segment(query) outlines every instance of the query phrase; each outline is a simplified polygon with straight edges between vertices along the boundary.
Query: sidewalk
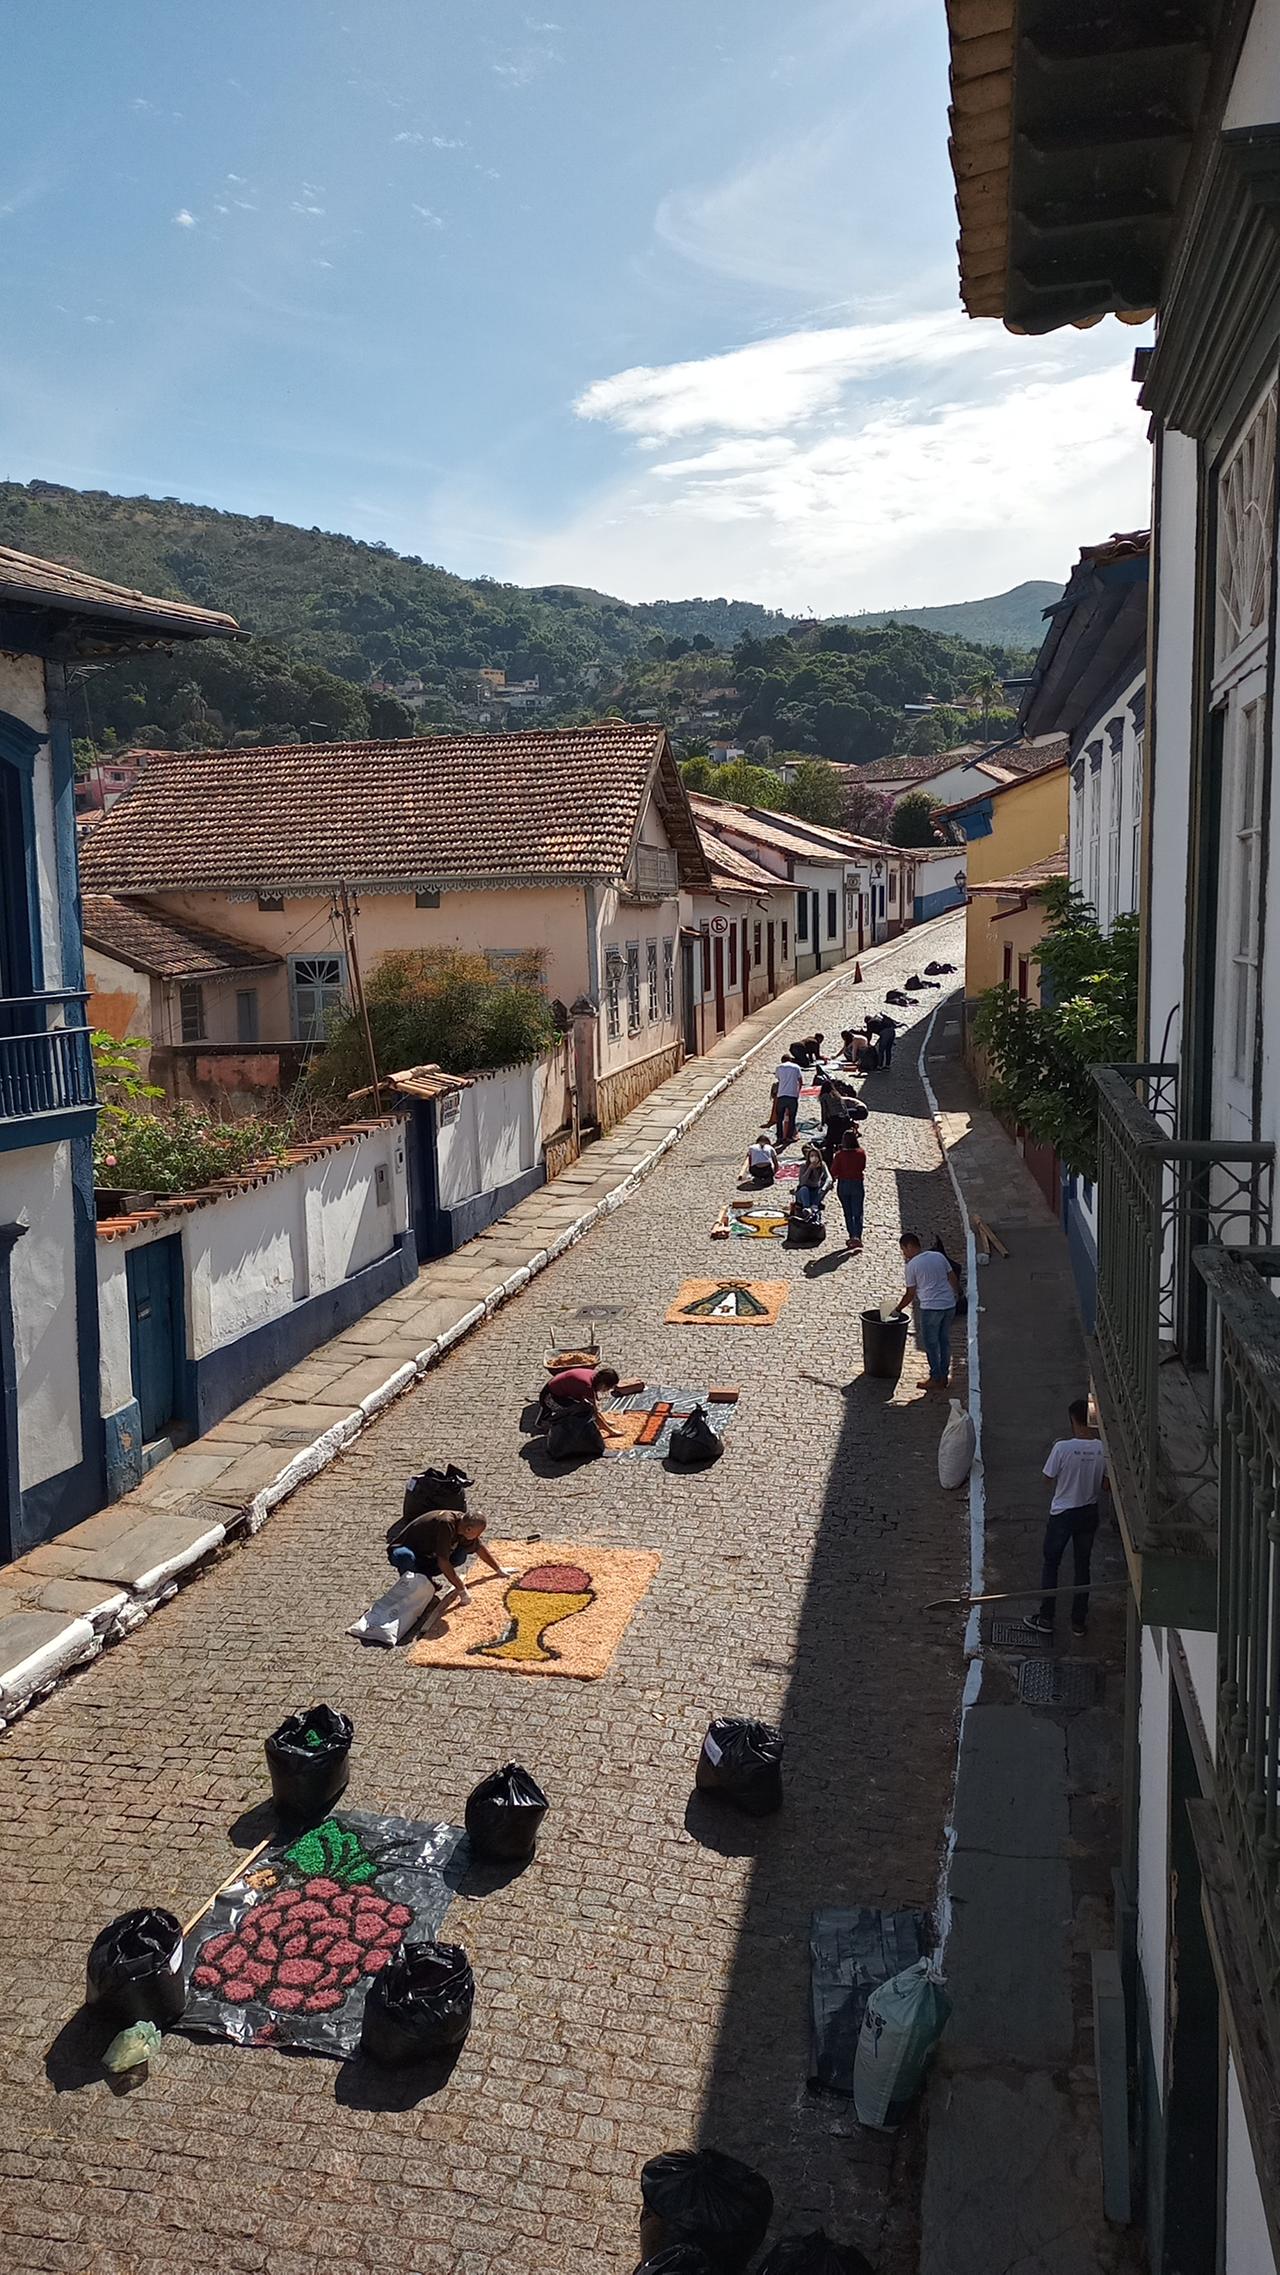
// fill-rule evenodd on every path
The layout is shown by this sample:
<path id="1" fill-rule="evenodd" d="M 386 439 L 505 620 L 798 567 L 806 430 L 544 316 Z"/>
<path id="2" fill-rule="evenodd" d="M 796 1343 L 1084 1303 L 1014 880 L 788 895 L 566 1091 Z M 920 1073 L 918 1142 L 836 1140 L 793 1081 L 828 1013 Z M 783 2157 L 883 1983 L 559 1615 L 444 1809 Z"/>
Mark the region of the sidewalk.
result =
<path id="1" fill-rule="evenodd" d="M 851 980 L 853 960 L 805 982 L 759 1009 L 704 1055 L 687 1063 L 553 1183 L 540 1188 L 457 1252 L 422 1267 L 415 1282 L 309 1356 L 202 1436 L 155 1467 L 129 1495 L 0 1570 L 0 1726 L 137 1626 L 229 1541 L 257 1532 L 275 1506 L 334 1459 L 379 1413 L 436 1365 L 443 1355 L 632 1194 L 655 1165 L 784 1028 L 792 1028 L 809 1004 Z M 863 953 L 867 973 L 902 947 L 892 941 Z M 915 929 L 923 961 L 945 916 Z"/>
<path id="2" fill-rule="evenodd" d="M 1028 2275 L 1115 2275 L 1138 2264 L 1136 2233 L 1107 2224 L 1102 2207 L 1101 2134 L 1093 2039 L 1091 1952 L 1115 1948 L 1110 1869 L 1119 1857 L 1124 1621 L 1123 1564 L 1114 1524 L 1103 1523 L 1095 1550 L 1089 1632 L 1083 1643 L 1072 1639 L 1062 1598 L 1054 1639 L 1019 1638 L 1020 1620 L 1035 1608 L 1048 1492 L 1041 1471 L 1050 1442 L 1068 1432 L 1066 1404 L 1087 1389 L 1088 1375 L 1063 1231 L 1000 1124 L 981 1106 L 959 1055 L 958 1022 L 946 1024 L 926 1065 L 940 1106 L 941 1135 L 968 1209 L 1001 1233 L 1011 1253 L 978 1269 L 986 1592 L 1021 1591 L 985 1607 L 961 1735 L 950 1881 L 953 1921 L 945 1965 L 954 2011 L 930 2085 L 920 2275 L 988 2275 L 993 2267 Z M 962 1628 L 967 1614 L 960 1607 L 930 1616 Z M 1048 1696 L 1033 1704 L 1028 1685 Z"/>

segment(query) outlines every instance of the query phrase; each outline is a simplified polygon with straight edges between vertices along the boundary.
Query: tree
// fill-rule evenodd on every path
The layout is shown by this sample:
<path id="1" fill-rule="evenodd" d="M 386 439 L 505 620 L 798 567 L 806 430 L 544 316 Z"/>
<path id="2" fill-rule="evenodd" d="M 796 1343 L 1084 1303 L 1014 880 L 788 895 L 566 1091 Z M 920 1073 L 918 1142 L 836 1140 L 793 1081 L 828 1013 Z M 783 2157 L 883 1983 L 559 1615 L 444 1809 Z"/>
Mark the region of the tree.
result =
<path id="1" fill-rule="evenodd" d="M 98 762 L 98 753 L 92 740 L 85 738 L 75 738 L 72 744 L 75 776 L 82 777 L 91 772 Z"/>
<path id="2" fill-rule="evenodd" d="M 679 768 L 686 787 L 692 793 L 708 794 L 716 771 L 707 755 L 703 753 L 694 755 L 684 760 Z"/>
<path id="3" fill-rule="evenodd" d="M 856 835 L 887 842 L 894 801 L 892 795 L 881 791 L 876 784 L 862 781 L 854 770 L 841 777 L 841 801 L 840 826 Z"/>
<path id="4" fill-rule="evenodd" d="M 785 793 L 788 811 L 800 818 L 820 825 L 839 826 L 842 814 L 842 791 L 840 774 L 826 760 L 805 758 L 798 763 Z"/>
<path id="5" fill-rule="evenodd" d="M 1002 682 L 992 669 L 988 667 L 974 677 L 967 692 L 982 705 L 984 739 L 990 740 L 992 713 L 1003 705 L 1004 692 Z"/>
<path id="6" fill-rule="evenodd" d="M 958 746 L 970 738 L 971 723 L 967 715 L 951 706 L 937 705 L 929 711 L 906 718 L 895 738 L 895 750 L 905 755 L 932 755 Z"/>
<path id="7" fill-rule="evenodd" d="M 889 827 L 890 842 L 902 847 L 926 847 L 937 843 L 940 806 L 925 790 L 905 793 L 894 805 Z"/>
<path id="8" fill-rule="evenodd" d="M 1066 881 L 1055 881 L 1042 895 L 1049 922 L 1037 953 L 1041 974 L 1041 1002 L 1024 999 L 1005 983 L 987 990 L 979 1000 L 973 1034 L 990 1062 L 989 1091 L 994 1107 L 1039 1142 L 1052 1145 L 1069 1169 L 1091 1180 L 1097 1176 L 1097 1096 L 1090 1070 L 1096 1064 L 1132 1062 L 1137 1050 L 1139 919 L 1135 914 L 1118 917 L 1109 936 L 1099 931 L 1093 906 Z"/>
<path id="9" fill-rule="evenodd" d="M 537 958 L 531 953 L 521 965 L 497 973 L 483 955 L 451 950 L 397 950 L 383 955 L 365 982 L 365 1000 L 378 1069 L 384 1076 L 404 1066 L 434 1063 L 455 1074 L 528 1061 L 550 1048 L 559 1035 L 554 1015 L 537 979 Z M 333 1016 L 323 1051 L 308 1070 L 308 1088 L 345 1096 L 368 1081 L 368 1056 L 361 1018 L 348 1005 Z"/>

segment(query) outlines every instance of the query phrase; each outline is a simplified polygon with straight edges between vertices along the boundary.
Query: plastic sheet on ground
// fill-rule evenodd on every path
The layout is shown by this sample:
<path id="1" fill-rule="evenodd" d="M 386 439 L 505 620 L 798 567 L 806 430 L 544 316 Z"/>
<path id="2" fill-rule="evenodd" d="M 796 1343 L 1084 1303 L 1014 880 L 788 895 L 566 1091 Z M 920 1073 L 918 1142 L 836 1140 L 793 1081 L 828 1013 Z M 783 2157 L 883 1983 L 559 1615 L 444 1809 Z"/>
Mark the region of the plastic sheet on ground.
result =
<path id="1" fill-rule="evenodd" d="M 188 1941 L 188 1995 L 180 2027 L 189 2032 L 228 2038 L 240 2044 L 291 2047 L 345 2059 L 357 2053 L 368 1987 L 406 1942 L 434 1942 L 447 1915 L 467 1854 L 462 1828 L 343 1810 L 300 1834 L 280 1836 L 241 1878 L 222 1892 Z"/>
<path id="2" fill-rule="evenodd" d="M 927 1914 L 914 1908 L 891 1912 L 868 1908 L 833 1907 L 813 1912 L 810 1931 L 812 2043 L 809 2082 L 849 2095 L 853 2093 L 856 2050 L 867 2003 L 872 1991 L 919 1960 L 927 1948 Z"/>

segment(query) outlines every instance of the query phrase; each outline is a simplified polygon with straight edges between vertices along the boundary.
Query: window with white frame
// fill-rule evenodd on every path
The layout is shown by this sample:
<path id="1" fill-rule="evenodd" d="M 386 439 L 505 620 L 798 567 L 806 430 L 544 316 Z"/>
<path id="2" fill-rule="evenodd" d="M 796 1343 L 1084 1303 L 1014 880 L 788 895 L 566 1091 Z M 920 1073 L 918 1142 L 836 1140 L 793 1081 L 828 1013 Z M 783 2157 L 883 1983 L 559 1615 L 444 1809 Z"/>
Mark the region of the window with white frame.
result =
<path id="1" fill-rule="evenodd" d="M 667 1020 L 673 1019 L 675 1010 L 675 941 L 668 936 L 663 943 L 663 993 L 664 1015 Z"/>
<path id="2" fill-rule="evenodd" d="M 646 964 L 648 1007 L 648 1018 L 651 1023 L 660 1019 L 658 942 L 655 938 L 646 942 Z"/>
<path id="3" fill-rule="evenodd" d="M 1243 653 L 1264 640 L 1269 600 L 1275 503 L 1277 388 L 1273 380 L 1219 475 L 1216 582 L 1215 677 L 1219 677 Z"/>
<path id="4" fill-rule="evenodd" d="M 620 1002 L 623 962 L 621 951 L 611 945 L 606 951 L 605 966 L 605 991 L 606 1033 L 608 1041 L 620 1040 L 621 1028 L 621 1006 Z"/>
<path id="5" fill-rule="evenodd" d="M 1108 855 L 1108 890 L 1104 927 L 1108 930 L 1120 912 L 1121 840 L 1123 793 L 1123 748 L 1121 744 L 1113 747 L 1110 756 L 1109 776 Z"/>
<path id="6" fill-rule="evenodd" d="M 311 1046 L 323 1041 L 332 1014 L 345 998 L 346 960 L 342 955 L 291 955 L 288 960 L 290 990 L 293 1008 L 293 1037 Z"/>
<path id="7" fill-rule="evenodd" d="M 641 1022 L 640 944 L 638 940 L 625 942 L 628 1031 L 633 1035 L 639 1031 Z"/>
<path id="8" fill-rule="evenodd" d="M 1244 1083 L 1251 1079 L 1257 995 L 1259 926 L 1260 842 L 1263 764 L 1262 753 L 1264 698 L 1260 690 L 1255 700 L 1229 709 L 1227 723 L 1234 747 L 1224 751 L 1227 785 L 1231 801 L 1230 814 L 1224 814 L 1224 848 L 1228 865 L 1229 1006 L 1228 1011 L 1229 1057 L 1233 1078 Z"/>
<path id="9" fill-rule="evenodd" d="M 1088 855 L 1085 890 L 1087 898 L 1097 910 L 1100 890 L 1101 746 L 1090 746 L 1090 768 L 1087 786 L 1089 820 Z"/>

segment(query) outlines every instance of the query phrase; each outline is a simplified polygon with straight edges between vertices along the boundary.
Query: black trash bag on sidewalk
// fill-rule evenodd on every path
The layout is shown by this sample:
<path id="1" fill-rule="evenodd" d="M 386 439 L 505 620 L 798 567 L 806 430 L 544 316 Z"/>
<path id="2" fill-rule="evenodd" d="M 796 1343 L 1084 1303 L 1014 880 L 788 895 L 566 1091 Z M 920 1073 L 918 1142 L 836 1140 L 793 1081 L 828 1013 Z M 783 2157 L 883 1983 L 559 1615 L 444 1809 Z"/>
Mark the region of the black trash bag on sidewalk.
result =
<path id="1" fill-rule="evenodd" d="M 561 1408 L 553 1411 L 545 1441 L 545 1451 L 550 1458 L 559 1460 L 596 1458 L 603 1455 L 605 1448 L 604 1438 L 595 1417 L 586 1407 L 577 1410 Z"/>
<path id="2" fill-rule="evenodd" d="M 350 1771 L 349 1755 L 355 1729 L 350 1717 L 323 1704 L 290 1715 L 264 1742 L 275 1807 L 284 1815 L 307 1819 L 323 1816 L 347 1787 Z"/>
<path id="3" fill-rule="evenodd" d="M 789 1211 L 786 1244 L 793 1247 L 807 1247 L 821 1244 L 826 1239 L 826 1226 L 821 1210 L 796 1204 Z"/>
<path id="4" fill-rule="evenodd" d="M 660 2251 L 645 2260 L 635 2271 L 635 2275 L 713 2275 L 712 2263 L 700 2247 L 689 2245 L 678 2245 Z"/>
<path id="5" fill-rule="evenodd" d="M 98 1934 L 89 1951 L 86 1972 L 86 2004 L 103 2006 L 122 2025 L 146 2021 L 160 2028 L 177 2023 L 186 2004 L 183 1977 L 183 1937 L 179 1920 L 164 1909 L 145 1907 L 120 1915 Z"/>
<path id="6" fill-rule="evenodd" d="M 454 2051 L 465 2040 L 471 2024 L 475 1989 L 473 1972 L 465 1951 L 458 1945 L 431 1942 L 407 1944 L 375 1977 L 365 2001 L 360 2040 L 361 2056 L 387 2066 L 404 2066 Z"/>
<path id="7" fill-rule="evenodd" d="M 837 2245 L 829 2239 L 823 2229 L 806 2236 L 786 2238 L 775 2244 L 760 2267 L 759 2275 L 875 2275 L 871 2264 L 859 2250 L 852 2246 Z"/>
<path id="8" fill-rule="evenodd" d="M 783 1797 L 781 1766 L 784 1744 L 781 1733 L 767 1725 L 750 1719 L 719 1717 L 712 1720 L 699 1755 L 695 1779 L 697 1791 L 726 1799 L 749 1815 L 764 1816 L 781 1808 Z"/>
<path id="9" fill-rule="evenodd" d="M 402 1515 L 405 1520 L 437 1511 L 466 1513 L 466 1490 L 474 1481 L 467 1473 L 450 1462 L 444 1471 L 430 1468 L 410 1478 L 405 1488 Z"/>
<path id="10" fill-rule="evenodd" d="M 529 1772 L 519 1764 L 509 1763 L 480 1782 L 466 1801 L 464 1820 L 466 1831 L 476 1854 L 494 1861 L 523 1861 L 533 1857 L 539 1830 L 549 1808 L 549 1800 Z"/>
<path id="11" fill-rule="evenodd" d="M 653 2157 L 642 2169 L 641 2184 L 644 2208 L 641 2224 L 641 2249 L 651 2258 L 679 2244 L 698 2246 L 707 2258 L 714 2275 L 739 2275 L 762 2243 L 773 2213 L 773 2193 L 765 2178 L 737 2158 L 710 2147 L 696 2152 L 674 2152 Z"/>
<path id="12" fill-rule="evenodd" d="M 679 1465 L 694 1465 L 714 1461 L 724 1452 L 723 1442 L 712 1426 L 703 1406 L 699 1403 L 672 1431 L 668 1449 L 668 1458 Z"/>

